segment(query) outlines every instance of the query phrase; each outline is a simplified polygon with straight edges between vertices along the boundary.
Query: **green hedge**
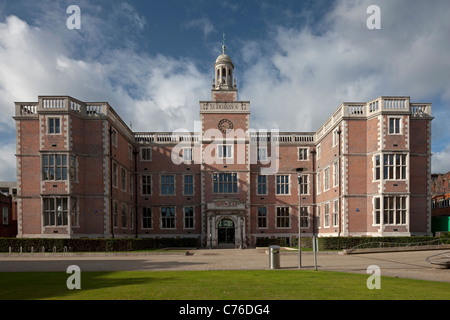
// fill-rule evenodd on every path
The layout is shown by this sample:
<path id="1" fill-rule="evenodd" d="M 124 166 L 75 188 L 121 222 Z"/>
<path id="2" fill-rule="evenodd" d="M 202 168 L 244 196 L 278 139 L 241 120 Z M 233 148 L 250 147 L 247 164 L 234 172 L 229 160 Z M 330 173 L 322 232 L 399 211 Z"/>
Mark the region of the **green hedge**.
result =
<path id="1" fill-rule="evenodd" d="M 163 238 L 159 239 L 147 238 L 143 239 L 129 238 L 99 239 L 65 239 L 31 238 L 0 238 L 0 252 L 9 252 L 10 248 L 13 253 L 20 252 L 21 247 L 23 252 L 31 252 L 32 247 L 34 252 L 42 252 L 42 246 L 46 252 L 53 252 L 54 248 L 58 252 L 63 252 L 65 249 L 70 252 L 94 252 L 117 251 L 131 251 L 152 249 L 174 247 L 188 247 L 190 248 L 199 246 L 199 239 L 195 238 Z"/>

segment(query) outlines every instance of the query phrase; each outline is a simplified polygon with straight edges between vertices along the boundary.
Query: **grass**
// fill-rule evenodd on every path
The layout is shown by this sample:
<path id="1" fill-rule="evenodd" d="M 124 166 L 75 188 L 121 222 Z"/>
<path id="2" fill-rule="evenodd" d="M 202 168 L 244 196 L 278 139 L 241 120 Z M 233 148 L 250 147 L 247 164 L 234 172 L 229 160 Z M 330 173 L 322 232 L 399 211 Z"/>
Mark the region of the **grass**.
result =
<path id="1" fill-rule="evenodd" d="M 260 270 L 256 271 L 147 271 L 138 272 L 132 271 L 108 272 L 81 272 L 81 290 L 69 290 L 66 286 L 66 281 L 70 275 L 62 272 L 24 272 L 0 273 L 0 300 L 7 300 L 171 300 L 320 300 L 326 299 L 339 300 L 371 300 L 375 299 L 392 300 L 425 300 L 450 299 L 450 283 L 381 277 L 381 290 L 369 290 L 366 285 L 368 275 L 321 271 L 275 270 Z"/>

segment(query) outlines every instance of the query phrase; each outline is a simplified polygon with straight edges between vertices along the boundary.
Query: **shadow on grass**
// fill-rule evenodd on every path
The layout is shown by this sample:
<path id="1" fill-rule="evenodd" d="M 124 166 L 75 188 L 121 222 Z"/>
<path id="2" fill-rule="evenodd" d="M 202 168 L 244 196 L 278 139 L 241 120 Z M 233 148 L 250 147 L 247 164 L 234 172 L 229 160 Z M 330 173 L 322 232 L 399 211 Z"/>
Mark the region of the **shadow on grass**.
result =
<path id="1" fill-rule="evenodd" d="M 76 300 L 81 299 L 85 300 L 124 299 L 133 299 L 133 286 L 137 287 L 158 282 L 174 282 L 176 279 L 172 277 L 152 277 L 150 272 L 140 272 L 134 273 L 130 276 L 126 276 L 121 272 L 81 272 L 81 290 L 71 290 L 67 288 L 66 281 L 72 275 L 61 272 L 30 272 L 28 273 L 4 273 L 0 274 L 0 300 L 32 300 L 47 299 Z"/>
<path id="2" fill-rule="evenodd" d="M 18 261 L 1 261 L 0 271 L 0 300 L 25 300 L 48 299 L 78 299 L 80 295 L 82 299 L 101 299 L 124 299 L 133 298 L 133 285 L 137 288 L 144 285 L 150 285 L 156 282 L 172 282 L 177 280 L 170 277 L 152 277 L 150 270 L 165 269 L 203 263 L 195 263 L 172 261 L 124 260 L 58 260 L 38 261 L 20 260 Z M 68 290 L 66 283 L 73 273 L 67 273 L 67 268 L 72 265 L 79 266 L 81 273 L 81 290 Z M 137 271 L 127 274 L 126 278 L 120 271 Z M 116 287 L 118 290 L 104 290 Z M 88 292 L 96 290 L 92 295 Z M 120 295 L 118 292 L 120 287 Z"/>

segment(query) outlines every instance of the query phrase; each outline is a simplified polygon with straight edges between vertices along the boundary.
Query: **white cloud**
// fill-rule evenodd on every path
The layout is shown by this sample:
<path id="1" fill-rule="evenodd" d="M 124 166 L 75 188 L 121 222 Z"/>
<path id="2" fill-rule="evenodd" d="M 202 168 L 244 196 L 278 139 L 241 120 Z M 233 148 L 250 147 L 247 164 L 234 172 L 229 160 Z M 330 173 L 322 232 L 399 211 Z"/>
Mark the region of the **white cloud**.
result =
<path id="1" fill-rule="evenodd" d="M 434 154 L 433 153 L 431 166 L 432 168 L 432 173 L 446 173 L 450 171 L 450 143 L 445 149 L 441 151 Z"/>
<path id="2" fill-rule="evenodd" d="M 16 181 L 16 159 L 15 157 L 16 147 L 15 143 L 0 143 L 0 181 Z"/>
<path id="3" fill-rule="evenodd" d="M 201 17 L 203 18 L 195 19 L 191 20 L 185 23 L 185 27 L 188 28 L 197 28 L 201 29 L 205 38 L 211 33 L 215 31 L 215 27 L 207 17 Z"/>

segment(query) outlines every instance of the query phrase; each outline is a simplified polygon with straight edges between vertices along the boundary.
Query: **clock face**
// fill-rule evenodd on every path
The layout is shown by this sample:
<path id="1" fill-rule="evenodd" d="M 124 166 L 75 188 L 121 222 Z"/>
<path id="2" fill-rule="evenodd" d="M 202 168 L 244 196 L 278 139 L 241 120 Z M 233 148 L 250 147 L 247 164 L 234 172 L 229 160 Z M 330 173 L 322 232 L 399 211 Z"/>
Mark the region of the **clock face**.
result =
<path id="1" fill-rule="evenodd" d="M 230 120 L 226 119 L 222 119 L 219 123 L 218 126 L 219 130 L 220 130 L 224 133 L 225 133 L 229 130 L 233 129 L 233 124 Z"/>

